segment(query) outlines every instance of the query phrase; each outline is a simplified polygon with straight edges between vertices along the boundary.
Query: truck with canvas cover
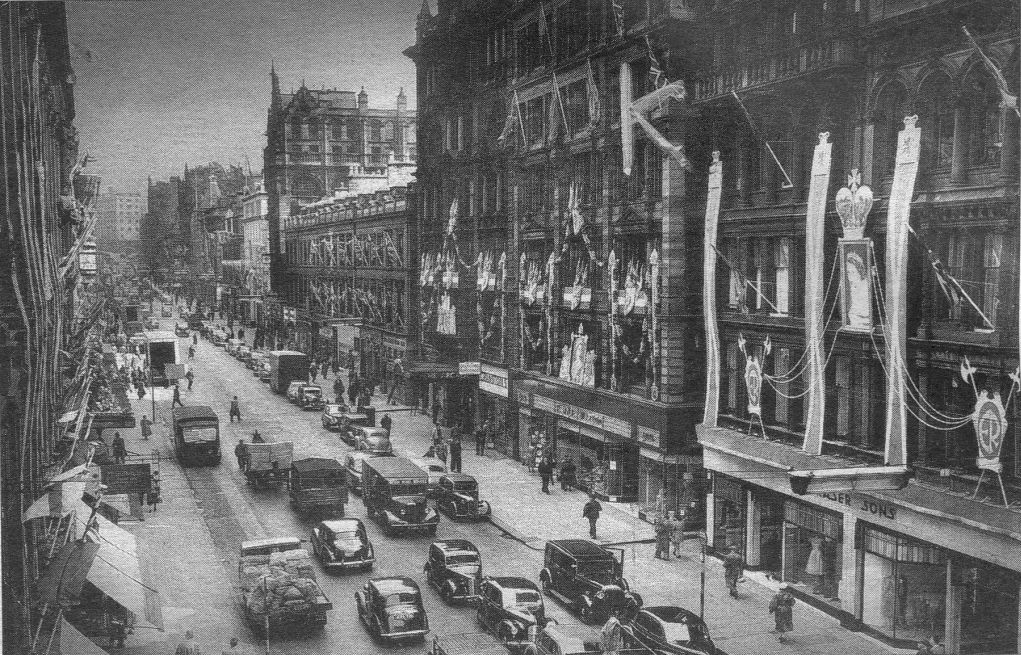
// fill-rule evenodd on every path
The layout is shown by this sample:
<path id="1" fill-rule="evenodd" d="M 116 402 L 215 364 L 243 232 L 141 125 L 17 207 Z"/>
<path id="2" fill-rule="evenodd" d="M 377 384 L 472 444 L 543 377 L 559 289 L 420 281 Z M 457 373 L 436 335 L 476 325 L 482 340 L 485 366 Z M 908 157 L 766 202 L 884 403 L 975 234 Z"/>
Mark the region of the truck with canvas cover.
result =
<path id="1" fill-rule="evenodd" d="M 189 405 L 189 406 L 174 408 L 172 412 L 172 435 L 177 458 L 182 466 L 197 465 L 218 465 L 221 459 L 219 425 L 218 415 L 208 406 Z"/>
<path id="2" fill-rule="evenodd" d="M 332 604 L 317 582 L 313 563 L 310 554 L 302 548 L 298 537 L 279 537 L 242 542 L 238 567 L 238 577 L 244 616 L 253 630 L 265 637 L 280 629 L 300 627 L 323 628 L 327 620 L 326 612 L 332 609 Z"/>
<path id="3" fill-rule="evenodd" d="M 282 442 L 245 443 L 241 453 L 240 467 L 248 483 L 257 486 L 273 483 L 278 484 L 286 482 L 293 462 L 293 442 Z"/>
<path id="4" fill-rule="evenodd" d="M 287 482 L 291 506 L 297 511 L 303 513 L 315 512 L 344 517 L 344 507 L 348 497 L 348 493 L 345 467 L 339 461 L 331 458 L 312 457 L 293 461 Z"/>
<path id="5" fill-rule="evenodd" d="M 147 355 L 151 356 L 150 364 L 152 373 L 153 383 L 167 387 L 172 380 L 166 365 L 178 365 L 182 363 L 180 352 L 179 339 L 175 333 L 167 331 L 148 331 L 143 333 L 143 339 L 141 345 Z"/>
<path id="6" fill-rule="evenodd" d="M 372 457 L 362 461 L 362 496 L 367 515 L 381 524 L 387 534 L 420 531 L 435 535 L 439 520 L 439 514 L 427 505 L 428 474 L 408 459 L 396 457 Z"/>
<path id="7" fill-rule="evenodd" d="M 280 394 L 285 393 L 292 381 L 304 381 L 308 379 L 309 361 L 307 354 L 295 351 L 269 351 L 268 356 L 268 361 L 270 368 L 270 386 L 273 391 Z"/>

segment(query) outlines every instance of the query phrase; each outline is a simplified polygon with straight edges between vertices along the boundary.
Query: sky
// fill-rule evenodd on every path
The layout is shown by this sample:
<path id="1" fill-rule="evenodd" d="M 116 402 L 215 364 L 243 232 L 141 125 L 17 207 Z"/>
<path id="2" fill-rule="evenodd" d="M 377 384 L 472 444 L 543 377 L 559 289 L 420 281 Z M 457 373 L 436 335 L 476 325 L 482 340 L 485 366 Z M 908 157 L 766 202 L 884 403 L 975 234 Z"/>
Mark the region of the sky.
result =
<path id="1" fill-rule="evenodd" d="M 76 74 L 76 126 L 82 148 L 95 158 L 91 172 L 102 176 L 103 189 L 145 193 L 147 177 L 160 181 L 182 172 L 185 164 L 236 163 L 260 171 L 270 95 L 270 65 L 274 63 L 284 93 L 299 87 L 303 79 L 310 88 L 366 89 L 371 107 L 393 107 L 400 88 L 404 86 L 410 108 L 415 106 L 415 74 L 413 62 L 401 53 L 415 40 L 415 22 L 422 0 L 202 0 L 144 1 L 70 0 L 67 5 L 72 61 Z"/>

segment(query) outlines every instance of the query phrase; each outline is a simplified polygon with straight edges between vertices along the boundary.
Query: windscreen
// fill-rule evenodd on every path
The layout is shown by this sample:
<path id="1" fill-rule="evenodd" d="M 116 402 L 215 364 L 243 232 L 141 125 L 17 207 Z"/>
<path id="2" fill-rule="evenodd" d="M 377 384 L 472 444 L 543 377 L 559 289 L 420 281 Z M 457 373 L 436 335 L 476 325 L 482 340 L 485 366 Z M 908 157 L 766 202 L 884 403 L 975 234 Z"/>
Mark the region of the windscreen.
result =
<path id="1" fill-rule="evenodd" d="M 475 565 L 479 564 L 479 558 L 475 555 L 466 554 L 462 555 L 451 555 L 447 556 L 446 561 L 447 566 L 456 566 Z"/>
<path id="2" fill-rule="evenodd" d="M 402 592 L 388 595 L 386 598 L 386 607 L 393 607 L 399 605 L 416 603 L 418 598 L 418 594 L 413 592 Z"/>
<path id="3" fill-rule="evenodd" d="M 524 591 L 515 591 L 515 602 L 518 604 L 525 604 L 540 603 L 541 598 L 538 592 L 529 590 Z"/>
<path id="4" fill-rule="evenodd" d="M 213 427 L 188 427 L 181 430 L 184 443 L 195 443 L 216 441 L 218 432 L 217 428 Z"/>

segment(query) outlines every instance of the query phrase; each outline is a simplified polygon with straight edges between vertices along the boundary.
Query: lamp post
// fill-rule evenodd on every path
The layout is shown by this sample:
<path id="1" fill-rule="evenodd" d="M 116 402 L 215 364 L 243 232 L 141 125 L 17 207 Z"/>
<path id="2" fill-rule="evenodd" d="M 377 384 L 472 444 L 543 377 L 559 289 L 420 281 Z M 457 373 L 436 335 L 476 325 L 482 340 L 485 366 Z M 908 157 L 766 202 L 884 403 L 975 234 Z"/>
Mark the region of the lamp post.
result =
<path id="1" fill-rule="evenodd" d="M 706 580 L 706 563 L 707 543 L 708 537 L 706 531 L 700 531 L 700 596 L 699 605 L 700 609 L 699 614 L 700 619 L 704 619 Z"/>

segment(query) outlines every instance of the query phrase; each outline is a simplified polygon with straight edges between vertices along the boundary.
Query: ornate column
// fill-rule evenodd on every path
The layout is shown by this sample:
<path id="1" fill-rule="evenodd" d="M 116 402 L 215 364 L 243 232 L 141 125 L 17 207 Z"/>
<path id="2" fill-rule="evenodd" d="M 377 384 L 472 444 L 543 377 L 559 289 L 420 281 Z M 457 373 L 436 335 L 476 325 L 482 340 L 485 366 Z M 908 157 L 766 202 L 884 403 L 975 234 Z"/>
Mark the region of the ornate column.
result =
<path id="1" fill-rule="evenodd" d="M 1001 103 L 1001 140 L 1002 144 L 1001 151 L 1000 176 L 1003 183 L 1013 184 L 1018 183 L 1019 119 L 1014 110 Z"/>
<path id="2" fill-rule="evenodd" d="M 969 113 L 967 104 L 962 101 L 957 104 L 954 113 L 954 137 L 951 170 L 951 182 L 955 184 L 964 184 L 967 180 L 967 174 L 969 123 Z"/>

